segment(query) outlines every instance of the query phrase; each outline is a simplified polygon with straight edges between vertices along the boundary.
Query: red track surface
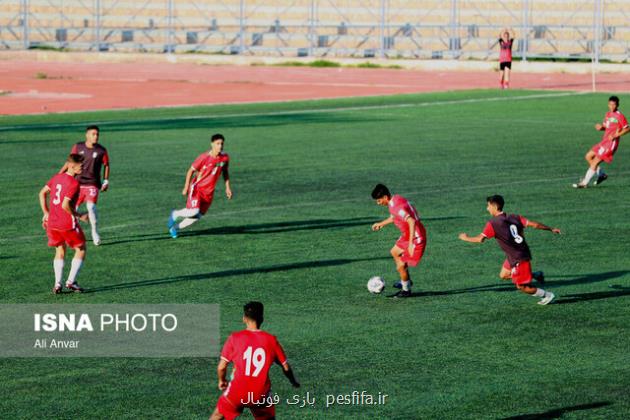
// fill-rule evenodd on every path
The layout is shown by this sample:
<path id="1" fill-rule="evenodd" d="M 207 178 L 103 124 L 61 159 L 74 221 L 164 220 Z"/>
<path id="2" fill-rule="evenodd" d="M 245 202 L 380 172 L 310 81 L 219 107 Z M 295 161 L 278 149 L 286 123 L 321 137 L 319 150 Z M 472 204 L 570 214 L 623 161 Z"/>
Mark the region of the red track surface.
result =
<path id="1" fill-rule="evenodd" d="M 498 76 L 497 72 L 427 72 L 408 70 L 343 68 L 220 66 L 163 63 L 155 64 L 78 64 L 25 61 L 0 61 L 0 91 L 6 92 L 0 96 L 0 114 L 10 115 L 129 108 L 137 108 L 209 104 L 299 100 L 308 99 L 382 95 L 479 88 L 498 88 Z M 512 82 L 512 88 L 548 89 L 585 91 L 591 89 L 591 75 L 559 74 L 519 74 L 516 68 Z M 630 74 L 599 74 L 597 89 L 610 92 L 630 92 Z M 46 74 L 46 79 L 38 78 L 37 73 Z"/>

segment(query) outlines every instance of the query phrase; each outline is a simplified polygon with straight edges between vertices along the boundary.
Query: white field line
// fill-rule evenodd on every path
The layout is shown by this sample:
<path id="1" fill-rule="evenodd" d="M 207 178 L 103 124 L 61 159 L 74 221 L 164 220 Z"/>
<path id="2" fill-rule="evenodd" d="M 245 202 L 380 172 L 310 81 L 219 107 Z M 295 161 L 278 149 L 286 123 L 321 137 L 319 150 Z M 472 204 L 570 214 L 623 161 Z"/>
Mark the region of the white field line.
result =
<path id="1" fill-rule="evenodd" d="M 351 112 L 355 111 L 402 108 L 416 108 L 449 105 L 474 104 L 475 103 L 522 100 L 537 99 L 544 99 L 573 96 L 588 94 L 589 92 L 558 92 L 560 93 L 538 94 L 508 97 L 507 96 L 453 100 L 417 103 L 407 103 L 384 105 L 374 105 L 343 107 L 324 108 L 252 113 L 239 113 L 216 115 L 170 117 L 145 119 L 135 119 L 129 120 L 129 123 L 145 123 L 167 121 L 190 120 L 201 120 L 256 117 L 291 115 L 318 113 Z M 87 123 L 83 123 L 17 125 L 0 127 L 0 131 L 22 130 L 30 128 L 37 129 L 75 127 L 82 127 Z M 121 120 L 115 120 L 113 121 L 97 121 L 89 122 L 92 124 L 102 125 L 121 124 Z M 181 105 L 184 106 L 208 106 L 200 104 L 198 105 Z M 126 109 L 116 109 L 112 111 L 123 111 Z M 166 106 L 158 108 L 172 108 Z M 217 106 L 226 104 L 214 104 Z M 98 112 L 96 111 L 84 111 L 87 112 Z"/>

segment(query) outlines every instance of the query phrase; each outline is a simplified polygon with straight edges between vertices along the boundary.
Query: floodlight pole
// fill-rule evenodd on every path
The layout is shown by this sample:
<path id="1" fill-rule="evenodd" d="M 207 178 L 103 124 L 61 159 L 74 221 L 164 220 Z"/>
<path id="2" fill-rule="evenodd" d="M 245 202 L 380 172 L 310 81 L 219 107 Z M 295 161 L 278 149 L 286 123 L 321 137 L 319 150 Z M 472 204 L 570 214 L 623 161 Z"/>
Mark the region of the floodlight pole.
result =
<path id="1" fill-rule="evenodd" d="M 316 0 L 310 0 L 309 9 L 309 49 L 308 53 L 309 57 L 313 56 L 315 41 L 316 7 Z"/>
<path id="2" fill-rule="evenodd" d="M 527 61 L 527 56 L 529 45 L 529 31 L 530 33 L 529 26 L 530 26 L 529 19 L 529 0 L 523 0 L 522 17 L 522 33 L 521 56 L 522 61 Z"/>
<path id="3" fill-rule="evenodd" d="M 101 29 L 101 0 L 94 0 L 94 18 L 95 22 L 94 31 L 94 42 L 96 46 L 96 52 L 100 51 L 100 47 L 101 35 L 100 33 Z"/>
<path id="4" fill-rule="evenodd" d="M 23 37 L 23 41 L 24 49 L 28 49 L 30 46 L 29 35 L 30 37 L 29 30 L 29 0 L 22 0 L 22 15 Z"/>
<path id="5" fill-rule="evenodd" d="M 173 0 L 168 0 L 167 6 L 168 8 L 167 24 L 168 30 L 167 43 L 168 41 L 167 49 L 167 53 L 173 53 Z"/>
<path id="6" fill-rule="evenodd" d="M 386 44 L 385 41 L 386 31 L 385 27 L 386 23 L 387 5 L 387 0 L 381 0 L 380 15 L 380 57 L 383 58 L 385 57 Z"/>
<path id="7" fill-rule="evenodd" d="M 240 0 L 239 9 L 239 54 L 243 54 L 244 50 L 244 38 L 245 32 L 245 0 Z"/>

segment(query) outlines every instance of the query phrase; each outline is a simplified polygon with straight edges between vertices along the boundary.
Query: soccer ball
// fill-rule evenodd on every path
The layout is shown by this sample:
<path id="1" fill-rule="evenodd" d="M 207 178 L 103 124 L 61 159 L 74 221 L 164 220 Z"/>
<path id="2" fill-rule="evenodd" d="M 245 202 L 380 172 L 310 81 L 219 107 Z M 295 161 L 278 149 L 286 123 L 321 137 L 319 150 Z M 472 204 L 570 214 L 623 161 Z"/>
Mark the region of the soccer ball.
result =
<path id="1" fill-rule="evenodd" d="M 385 286 L 385 284 L 382 278 L 378 276 L 373 276 L 375 277 L 370 278 L 367 284 L 367 287 L 370 293 L 377 294 L 381 293 L 383 290 Z"/>

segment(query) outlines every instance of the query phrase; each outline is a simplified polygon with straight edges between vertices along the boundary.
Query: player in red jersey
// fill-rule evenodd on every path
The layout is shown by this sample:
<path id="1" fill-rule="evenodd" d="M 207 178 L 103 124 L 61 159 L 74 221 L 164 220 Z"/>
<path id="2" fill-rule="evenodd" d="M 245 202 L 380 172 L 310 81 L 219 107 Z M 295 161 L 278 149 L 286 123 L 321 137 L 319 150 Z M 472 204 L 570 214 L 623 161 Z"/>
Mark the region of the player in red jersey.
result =
<path id="1" fill-rule="evenodd" d="M 78 154 L 84 157 L 82 173 L 77 178 L 80 185 L 80 194 L 75 206 L 79 207 L 85 201 L 91 228 L 91 233 L 93 242 L 97 247 L 102 242 L 98 230 L 98 215 L 96 205 L 98 201 L 99 192 L 104 192 L 108 190 L 110 169 L 109 158 L 107 150 L 99 143 L 99 136 L 100 132 L 99 127 L 95 125 L 91 125 L 86 128 L 85 141 L 76 143 L 71 150 L 71 154 Z M 61 168 L 60 173 L 64 173 L 67 168 L 67 164 Z M 103 172 L 103 179 L 101 182 L 101 172 Z"/>
<path id="2" fill-rule="evenodd" d="M 232 198 L 228 169 L 229 157 L 223 150 L 225 140 L 223 134 L 214 134 L 211 139 L 211 149 L 197 157 L 188 170 L 182 194 L 188 197 L 185 208 L 172 211 L 169 217 L 168 224 L 169 232 L 173 238 L 177 237 L 179 230 L 187 227 L 198 221 L 207 211 L 212 202 L 217 181 L 222 173 L 225 184 L 225 191 L 228 199 Z M 177 218 L 184 218 L 181 222 L 177 223 Z"/>
<path id="3" fill-rule="evenodd" d="M 619 144 L 620 137 L 630 132 L 630 127 L 625 117 L 619 110 L 619 98 L 616 96 L 610 96 L 608 103 L 609 112 L 606 113 L 602 124 L 595 124 L 596 131 L 605 131 L 602 140 L 588 151 L 585 157 L 589 167 L 583 179 L 578 183 L 573 185 L 574 188 L 586 188 L 595 174 L 597 174 L 597 178 L 594 185 L 598 185 L 605 181 L 608 177 L 600 166 L 602 162 L 611 163 Z"/>
<path id="4" fill-rule="evenodd" d="M 387 187 L 379 183 L 372 192 L 372 197 L 378 205 L 388 207 L 390 215 L 387 219 L 372 225 L 372 230 L 376 231 L 393 222 L 402 234 L 390 251 L 400 276 L 400 284 L 401 290 L 393 297 L 410 297 L 412 284 L 409 273 L 408 266 L 416 266 L 422 258 L 426 247 L 426 230 L 421 222 L 415 207 L 404 198 L 398 195 L 392 195 Z"/>
<path id="5" fill-rule="evenodd" d="M 296 380 L 282 348 L 276 337 L 259 329 L 263 321 L 264 306 L 259 302 L 249 302 L 244 307 L 243 321 L 246 326 L 245 330 L 233 333 L 229 336 L 224 345 L 217 370 L 218 376 L 218 388 L 223 392 L 210 419 L 215 420 L 225 419 L 231 420 L 236 418 L 243 413 L 244 408 L 249 408 L 255 419 L 275 419 L 275 407 L 267 401 L 271 388 L 271 383 L 269 377 L 269 370 L 274 361 L 282 366 L 284 374 L 295 388 L 301 386 Z M 233 363 L 232 377 L 229 383 L 226 378 L 228 363 Z"/>
<path id="6" fill-rule="evenodd" d="M 42 226 L 46 231 L 48 239 L 48 246 L 56 248 L 53 264 L 55 279 L 55 285 L 52 292 L 57 294 L 62 292 L 62 280 L 66 247 L 74 248 L 75 252 L 67 280 L 66 287 L 72 291 L 79 292 L 83 291 L 76 281 L 77 276 L 85 258 L 86 252 L 85 237 L 77 220 L 88 221 L 88 215 L 78 213 L 76 209 L 76 202 L 79 196 L 79 182 L 74 178 L 82 172 L 83 155 L 75 154 L 70 154 L 65 165 L 66 172 L 54 175 L 39 193 L 39 201 L 43 213 Z M 51 193 L 50 206 L 48 204 L 48 197 Z"/>
<path id="7" fill-rule="evenodd" d="M 513 214 L 508 215 L 503 212 L 504 200 L 499 194 L 487 198 L 487 210 L 493 217 L 486 225 L 482 233 L 472 238 L 464 233 L 459 234 L 459 239 L 467 242 L 480 243 L 490 238 L 495 238 L 507 257 L 499 274 L 500 278 L 506 280 L 511 279 L 517 288 L 523 292 L 541 298 L 539 304 L 546 305 L 554 299 L 555 295 L 531 284 L 532 279 L 536 279 L 540 284 L 544 284 L 544 274 L 540 272 L 532 273 L 531 266 L 531 253 L 525 240 L 524 233 L 525 227 L 532 227 L 536 229 L 551 231 L 555 234 L 561 234 L 560 229 L 552 228 L 535 221 L 529 220 L 522 216 Z"/>
<path id="8" fill-rule="evenodd" d="M 499 40 L 500 51 L 499 60 L 501 78 L 500 83 L 501 89 L 505 89 L 509 88 L 510 77 L 512 58 L 512 48 L 515 36 L 513 30 L 505 28 L 501 33 Z"/>

